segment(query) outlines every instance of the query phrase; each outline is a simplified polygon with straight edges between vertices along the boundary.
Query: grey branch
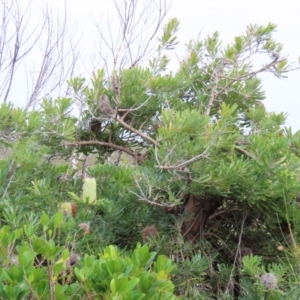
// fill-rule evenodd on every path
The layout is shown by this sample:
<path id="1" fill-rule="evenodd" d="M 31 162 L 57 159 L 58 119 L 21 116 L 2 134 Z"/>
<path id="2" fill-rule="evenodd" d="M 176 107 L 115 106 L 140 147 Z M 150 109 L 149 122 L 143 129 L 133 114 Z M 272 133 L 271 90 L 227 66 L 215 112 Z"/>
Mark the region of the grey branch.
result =
<path id="1" fill-rule="evenodd" d="M 120 86 L 114 74 L 112 77 L 112 90 L 115 95 L 119 96 L 121 91 L 120 88 Z"/>

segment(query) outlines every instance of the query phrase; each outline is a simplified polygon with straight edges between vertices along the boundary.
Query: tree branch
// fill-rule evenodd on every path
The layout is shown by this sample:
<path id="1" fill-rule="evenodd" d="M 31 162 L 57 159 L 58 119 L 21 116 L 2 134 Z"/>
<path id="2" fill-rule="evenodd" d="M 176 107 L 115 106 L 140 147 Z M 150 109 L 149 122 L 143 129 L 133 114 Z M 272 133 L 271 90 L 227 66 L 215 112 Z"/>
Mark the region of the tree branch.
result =
<path id="1" fill-rule="evenodd" d="M 123 120 L 124 117 L 120 118 L 117 118 L 116 121 L 124 127 L 130 131 L 135 133 L 144 139 L 150 141 L 153 145 L 158 146 L 158 142 L 145 134 L 139 130 L 138 130 L 134 128 L 128 124 Z"/>
<path id="2" fill-rule="evenodd" d="M 106 142 L 94 141 L 80 141 L 78 142 L 70 142 L 62 144 L 61 146 L 72 146 L 91 145 L 97 145 L 111 148 L 122 151 L 126 153 L 137 160 L 138 160 L 138 153 L 136 153 L 132 151 L 127 148 L 111 143 Z"/>

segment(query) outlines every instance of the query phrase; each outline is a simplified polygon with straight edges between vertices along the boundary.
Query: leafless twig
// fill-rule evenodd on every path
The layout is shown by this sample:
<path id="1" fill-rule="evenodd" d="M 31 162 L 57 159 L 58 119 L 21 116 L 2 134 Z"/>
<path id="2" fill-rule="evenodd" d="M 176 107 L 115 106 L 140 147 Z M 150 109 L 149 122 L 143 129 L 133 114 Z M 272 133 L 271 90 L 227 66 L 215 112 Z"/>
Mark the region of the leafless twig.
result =
<path id="1" fill-rule="evenodd" d="M 137 0 L 114 0 L 114 6 L 117 12 L 119 23 L 119 30 L 118 34 L 114 34 L 112 27 L 112 21 L 108 22 L 107 25 L 108 32 L 104 31 L 103 20 L 98 21 L 93 16 L 93 21 L 101 38 L 102 43 L 98 54 L 101 60 L 96 65 L 101 65 L 105 64 L 107 70 L 111 69 L 116 70 L 126 68 L 131 68 L 141 63 L 149 58 L 156 50 L 154 50 L 154 40 L 169 9 L 171 1 L 165 0 L 151 0 L 141 1 L 141 6 Z"/>
<path id="2" fill-rule="evenodd" d="M 79 55 L 78 45 L 74 40 L 76 28 L 70 26 L 67 20 L 66 7 L 64 8 L 64 12 L 55 19 L 54 14 L 50 6 L 41 11 L 41 15 L 42 21 L 37 24 L 32 23 L 39 17 L 32 18 L 31 11 L 33 5 L 31 0 L 1 0 L 0 5 L 1 16 L 0 25 L 0 99 L 4 102 L 13 102 L 11 99 L 15 90 L 14 88 L 18 81 L 18 91 L 23 88 L 25 93 L 27 81 L 27 96 L 19 100 L 24 103 L 27 101 L 26 109 L 35 108 L 39 100 L 58 90 L 61 92 L 61 89 L 66 86 L 66 79 L 72 75 Z M 37 66 L 27 63 L 32 56 L 34 60 Z M 25 1 L 25 9 L 22 8 Z"/>

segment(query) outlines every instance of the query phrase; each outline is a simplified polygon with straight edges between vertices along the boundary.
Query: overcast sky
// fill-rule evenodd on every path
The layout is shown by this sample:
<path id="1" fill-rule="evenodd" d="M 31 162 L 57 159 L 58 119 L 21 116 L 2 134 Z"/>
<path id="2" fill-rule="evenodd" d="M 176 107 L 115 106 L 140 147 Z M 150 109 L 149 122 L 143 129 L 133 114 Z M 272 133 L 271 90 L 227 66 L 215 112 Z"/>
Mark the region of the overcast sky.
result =
<path id="1" fill-rule="evenodd" d="M 300 54 L 300 22 L 299 9 L 300 1 L 292 0 L 276 0 L 272 1 L 266 0 L 195 0 L 174 0 L 171 9 L 170 14 L 178 17 L 181 22 L 180 39 L 193 38 L 202 28 L 202 35 L 205 36 L 209 33 L 219 31 L 224 42 L 230 42 L 234 36 L 245 31 L 247 25 L 252 24 L 265 25 L 269 22 L 275 23 L 278 27 L 275 39 L 284 44 L 284 48 L 283 53 L 288 55 L 290 61 L 295 62 L 295 67 L 298 66 L 298 58 Z M 268 111 L 283 112 L 288 112 L 287 126 L 291 126 L 295 132 L 300 129 L 300 71 L 296 71 L 289 74 L 287 79 L 279 79 L 269 73 L 263 74 L 263 83 L 267 98 L 264 102 Z"/>
<path id="2" fill-rule="evenodd" d="M 274 23 L 279 26 L 274 40 L 284 44 L 284 49 L 283 53 L 288 55 L 290 61 L 295 63 L 295 67 L 298 66 L 298 58 L 300 54 L 300 31 L 299 0 L 196 0 L 173 0 L 166 21 L 172 17 L 178 18 L 180 22 L 180 30 L 178 35 L 180 43 L 179 50 L 191 39 L 196 38 L 200 32 L 203 38 L 216 31 L 219 31 L 221 40 L 223 40 L 223 46 L 232 41 L 233 37 L 245 31 L 247 25 L 251 24 L 266 25 L 270 22 Z M 299 87 L 300 71 L 296 71 L 289 74 L 287 79 L 279 79 L 270 73 L 263 74 L 263 82 L 267 97 L 265 104 L 267 110 L 271 111 L 288 113 L 287 126 L 292 126 L 294 132 L 300 129 L 299 111 L 300 105 L 300 91 Z M 68 16 L 72 21 L 77 22 L 78 30 L 83 33 L 82 37 L 80 41 L 85 53 L 94 46 L 93 42 L 99 38 L 91 21 L 91 16 L 105 16 L 108 12 L 111 17 L 114 13 L 112 0 L 67 0 L 67 6 Z M 47 0 L 56 8 L 62 7 L 62 0 Z M 33 0 L 36 8 L 41 7 L 41 0 Z M 145 1 L 143 0 L 136 0 L 139 2 Z"/>

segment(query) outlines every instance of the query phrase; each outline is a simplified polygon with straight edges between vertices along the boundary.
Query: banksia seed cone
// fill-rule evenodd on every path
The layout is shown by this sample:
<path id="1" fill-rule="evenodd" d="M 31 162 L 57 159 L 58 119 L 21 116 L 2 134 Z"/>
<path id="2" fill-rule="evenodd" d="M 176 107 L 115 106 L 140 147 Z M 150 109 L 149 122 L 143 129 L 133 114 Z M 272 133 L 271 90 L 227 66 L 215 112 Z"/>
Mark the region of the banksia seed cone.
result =
<path id="1" fill-rule="evenodd" d="M 77 226 L 82 229 L 83 229 L 84 233 L 85 234 L 91 235 L 89 234 L 91 234 L 90 225 L 88 223 L 84 222 L 82 223 L 81 223 Z"/>
<path id="2" fill-rule="evenodd" d="M 146 241 L 152 238 L 154 238 L 158 236 L 158 231 L 155 225 L 151 225 L 153 226 L 148 226 L 143 229 L 142 233 L 142 237 L 144 241 Z"/>
<path id="3" fill-rule="evenodd" d="M 266 273 L 261 276 L 261 281 L 263 285 L 266 289 L 275 289 L 277 285 L 277 278 L 274 274 L 270 273 Z"/>
<path id="4" fill-rule="evenodd" d="M 112 116 L 113 112 L 113 111 L 108 98 L 104 93 L 100 98 L 99 102 L 99 106 L 100 110 L 104 115 L 108 117 Z"/>
<path id="5" fill-rule="evenodd" d="M 78 209 L 78 207 L 76 203 L 72 202 L 71 203 L 71 208 L 72 216 L 75 217 L 77 213 Z"/>
<path id="6" fill-rule="evenodd" d="M 247 256 L 253 255 L 253 252 L 251 248 L 247 247 L 241 247 L 241 249 L 240 249 L 242 257 Z"/>
<path id="7" fill-rule="evenodd" d="M 66 260 L 66 265 L 68 266 L 72 266 L 78 263 L 78 262 L 80 258 L 78 254 L 74 253 L 73 254 L 72 253 L 67 261 Z"/>

